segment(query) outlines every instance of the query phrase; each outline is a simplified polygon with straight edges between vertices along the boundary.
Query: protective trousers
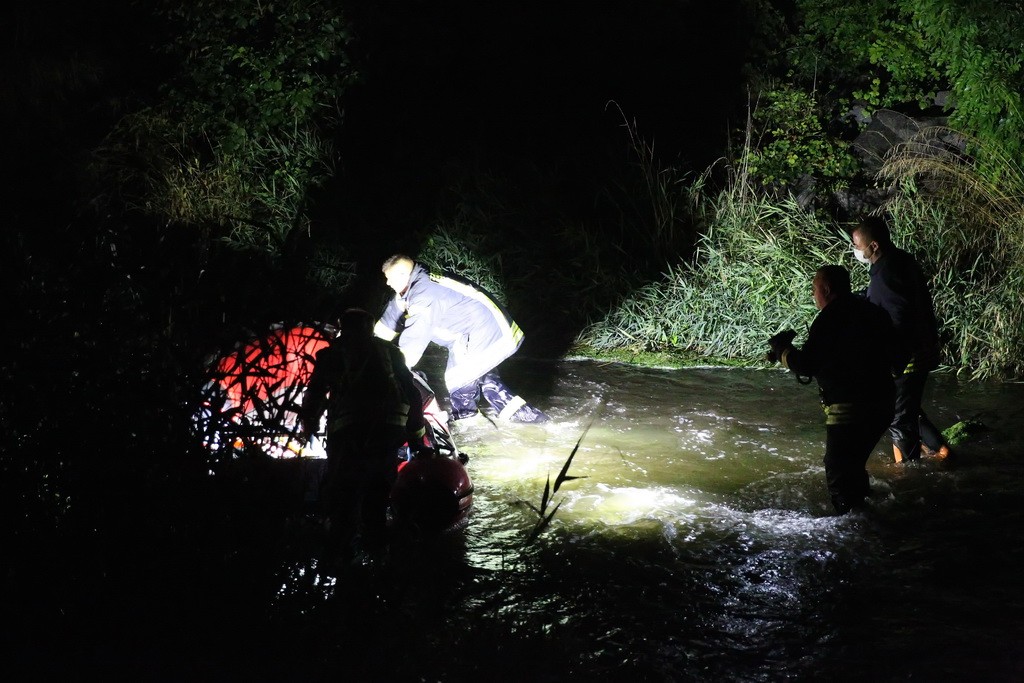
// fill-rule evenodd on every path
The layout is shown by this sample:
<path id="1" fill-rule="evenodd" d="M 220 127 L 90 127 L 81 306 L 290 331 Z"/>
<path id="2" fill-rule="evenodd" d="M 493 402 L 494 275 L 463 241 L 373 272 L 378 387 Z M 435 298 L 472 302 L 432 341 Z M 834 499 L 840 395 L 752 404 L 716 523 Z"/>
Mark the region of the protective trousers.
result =
<path id="1" fill-rule="evenodd" d="M 939 431 L 926 416 L 921 407 L 925 385 L 929 373 L 925 371 L 905 373 L 895 378 L 896 390 L 895 412 L 892 423 L 889 429 L 898 462 L 902 459 L 909 461 L 919 460 L 921 454 L 921 442 L 933 450 L 938 450 L 945 442 Z"/>
<path id="2" fill-rule="evenodd" d="M 826 444 L 824 462 L 827 486 L 836 514 L 844 514 L 852 508 L 861 506 L 869 492 L 869 479 L 865 467 L 868 458 L 892 420 L 892 415 L 887 411 L 879 411 L 873 415 L 866 415 L 853 423 L 826 425 Z"/>
<path id="3" fill-rule="evenodd" d="M 452 417 L 457 420 L 474 415 L 478 412 L 478 404 L 481 399 L 485 400 L 491 407 L 501 415 L 511 406 L 521 407 L 524 403 L 523 399 L 515 395 L 504 383 L 496 371 L 491 371 L 474 381 L 450 391 L 450 398 L 452 406 Z"/>

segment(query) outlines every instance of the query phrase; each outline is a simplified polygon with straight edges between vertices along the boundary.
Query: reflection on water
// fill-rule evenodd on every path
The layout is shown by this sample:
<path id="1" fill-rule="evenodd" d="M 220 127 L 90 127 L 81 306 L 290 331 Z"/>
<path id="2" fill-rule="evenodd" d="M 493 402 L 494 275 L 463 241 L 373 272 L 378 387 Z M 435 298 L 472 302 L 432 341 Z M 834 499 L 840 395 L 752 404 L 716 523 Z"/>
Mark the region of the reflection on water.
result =
<path id="1" fill-rule="evenodd" d="M 278 611 L 320 609 L 338 618 L 325 629 L 341 629 L 345 619 L 331 610 L 358 602 L 362 637 L 406 623 L 405 662 L 383 662 L 378 673 L 432 680 L 461 680 L 480 675 L 499 680 L 623 679 L 668 680 L 957 680 L 969 675 L 987 680 L 1010 680 L 1024 673 L 1021 612 L 1024 602 L 1016 568 L 1024 557 L 1020 541 L 1024 491 L 1021 475 L 1023 385 L 960 384 L 948 377 L 937 377 L 926 400 L 933 421 L 941 425 L 978 416 L 992 428 L 965 447 L 954 467 L 933 461 L 895 467 L 885 443 L 868 462 L 873 492 L 868 511 L 833 518 L 821 466 L 823 423 L 815 391 L 776 371 L 726 370 L 656 371 L 587 362 L 536 363 L 512 361 L 505 371 L 512 385 L 551 414 L 548 425 L 485 425 L 457 435 L 476 488 L 474 512 L 468 529 L 436 544 L 398 544 L 387 560 L 335 582 L 310 563 L 288 568 L 277 602 Z M 553 481 L 593 418 L 568 473 L 579 478 L 565 482 L 550 503 L 560 505 L 549 526 L 534 543 L 528 544 L 547 481 Z M 326 658 L 317 673 L 349 671 L 354 663 Z"/>

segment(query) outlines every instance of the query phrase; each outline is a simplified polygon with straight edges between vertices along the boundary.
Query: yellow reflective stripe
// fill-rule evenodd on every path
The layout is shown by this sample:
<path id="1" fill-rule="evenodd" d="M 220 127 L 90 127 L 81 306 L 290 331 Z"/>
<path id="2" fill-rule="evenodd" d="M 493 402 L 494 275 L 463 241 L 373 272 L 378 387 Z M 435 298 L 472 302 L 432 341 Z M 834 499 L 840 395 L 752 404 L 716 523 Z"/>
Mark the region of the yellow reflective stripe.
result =
<path id="1" fill-rule="evenodd" d="M 392 341 L 396 337 L 398 333 L 379 321 L 374 325 L 374 335 L 386 341 Z"/>
<path id="2" fill-rule="evenodd" d="M 823 409 L 826 416 L 826 425 L 830 425 L 849 424 L 857 421 L 858 413 L 854 404 L 841 403 L 823 405 Z"/>
<path id="3" fill-rule="evenodd" d="M 481 291 L 465 283 L 443 276 L 430 274 L 430 279 L 437 283 L 462 295 L 475 300 L 485 305 L 500 325 L 509 331 L 513 338 L 517 343 L 523 338 L 524 334 L 517 324 L 509 319 L 493 300 Z"/>
<path id="4" fill-rule="evenodd" d="M 823 405 L 823 409 L 826 416 L 826 425 L 852 424 L 869 417 L 877 415 L 881 415 L 883 408 L 877 405 L 865 404 L 836 403 Z"/>
<path id="5" fill-rule="evenodd" d="M 512 336 L 513 341 L 517 344 L 523 339 L 524 333 L 517 323 L 513 321 L 511 325 L 510 329 Z"/>
<path id="6" fill-rule="evenodd" d="M 525 400 L 521 397 L 517 395 L 511 399 L 507 405 L 500 411 L 498 418 L 504 420 L 510 420 L 515 413 L 526 404 Z"/>

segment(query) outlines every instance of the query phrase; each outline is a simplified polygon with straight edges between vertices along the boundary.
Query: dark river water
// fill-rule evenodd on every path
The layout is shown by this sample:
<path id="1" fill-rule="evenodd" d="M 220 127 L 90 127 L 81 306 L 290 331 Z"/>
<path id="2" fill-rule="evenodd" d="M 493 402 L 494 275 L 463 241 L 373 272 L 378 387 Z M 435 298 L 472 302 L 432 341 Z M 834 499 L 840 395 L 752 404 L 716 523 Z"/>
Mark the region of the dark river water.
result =
<path id="1" fill-rule="evenodd" d="M 379 561 L 337 573 L 319 565 L 320 527 L 314 514 L 278 514 L 274 496 L 252 497 L 240 483 L 214 481 L 205 495 L 170 493 L 135 515 L 122 538 L 80 529 L 74 546 L 35 543 L 37 578 L 16 573 L 24 606 L 16 619 L 5 619 L 5 644 L 28 664 L 24 673 L 3 680 L 266 681 L 1024 681 L 1024 542 L 1024 384 L 970 383 L 939 375 L 930 382 L 925 407 L 940 428 L 970 417 L 987 427 L 959 449 L 956 463 L 928 461 L 897 467 L 887 444 L 880 444 L 868 464 L 873 493 L 866 511 L 832 517 L 821 464 L 824 428 L 816 390 L 777 370 L 655 370 L 592 362 L 512 359 L 501 370 L 511 386 L 550 414 L 553 422 L 539 426 L 484 423 L 455 434 L 476 488 L 468 526 L 436 539 L 396 541 Z M 546 480 L 555 478 L 579 441 L 568 475 L 548 505 L 551 521 L 534 536 Z"/>
<path id="2" fill-rule="evenodd" d="M 959 449 L 956 463 L 925 461 L 907 466 L 893 465 L 889 444 L 880 444 L 868 464 L 873 494 L 866 512 L 831 517 L 821 461 L 824 427 L 816 390 L 779 371 L 701 369 L 662 371 L 583 361 L 509 361 L 503 373 L 513 387 L 548 411 L 554 422 L 541 426 L 483 424 L 456 435 L 476 487 L 475 506 L 468 528 L 436 541 L 394 547 L 385 562 L 340 578 L 319 571 L 314 560 L 300 557 L 280 568 L 276 594 L 267 596 L 267 619 L 286 642 L 270 670 L 302 680 L 466 680 L 539 681 L 584 680 L 724 681 L 830 680 L 1024 681 L 1024 601 L 1022 525 L 1024 518 L 1024 384 L 962 383 L 949 376 L 933 377 L 924 405 L 940 428 L 970 417 L 988 427 Z M 569 470 L 572 476 L 551 499 L 560 506 L 548 526 L 531 539 L 546 480 L 555 477 L 592 419 Z"/>

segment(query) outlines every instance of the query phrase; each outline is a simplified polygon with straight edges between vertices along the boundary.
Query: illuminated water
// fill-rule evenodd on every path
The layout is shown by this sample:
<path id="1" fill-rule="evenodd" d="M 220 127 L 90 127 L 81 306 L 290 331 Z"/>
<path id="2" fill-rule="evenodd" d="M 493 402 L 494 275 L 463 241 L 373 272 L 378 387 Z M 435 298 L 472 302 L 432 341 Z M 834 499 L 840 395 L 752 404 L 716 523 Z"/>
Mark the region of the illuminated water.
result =
<path id="1" fill-rule="evenodd" d="M 831 517 L 821 461 L 823 428 L 816 390 L 775 371 L 717 370 L 657 371 L 586 362 L 510 361 L 504 373 L 512 386 L 547 410 L 555 422 L 544 426 L 483 426 L 457 436 L 476 486 L 475 509 L 468 529 L 434 544 L 400 544 L 385 563 L 337 579 L 300 557 L 283 569 L 270 609 L 275 632 L 302 633 L 302 647 L 282 647 L 278 664 L 304 680 L 595 680 L 736 681 L 815 680 L 1023 680 L 1024 670 L 1024 584 L 1021 580 L 1024 473 L 1024 384 L 970 384 L 935 377 L 926 403 L 940 427 L 973 416 L 991 428 L 962 449 L 955 467 L 932 461 L 900 467 L 882 445 L 868 463 L 874 495 L 867 513 Z M 561 504 L 548 526 L 530 543 L 547 478 L 554 479 L 591 420 L 568 474 L 550 505 Z"/>

